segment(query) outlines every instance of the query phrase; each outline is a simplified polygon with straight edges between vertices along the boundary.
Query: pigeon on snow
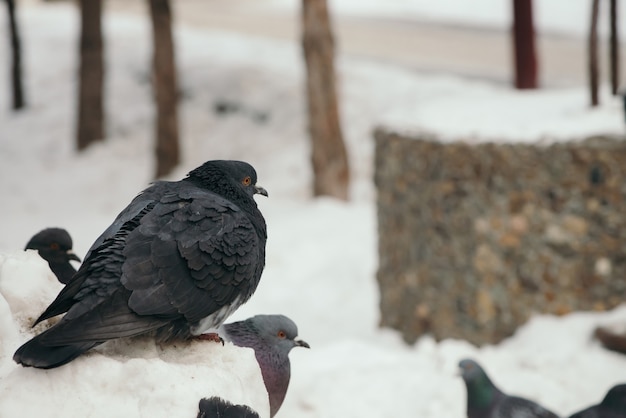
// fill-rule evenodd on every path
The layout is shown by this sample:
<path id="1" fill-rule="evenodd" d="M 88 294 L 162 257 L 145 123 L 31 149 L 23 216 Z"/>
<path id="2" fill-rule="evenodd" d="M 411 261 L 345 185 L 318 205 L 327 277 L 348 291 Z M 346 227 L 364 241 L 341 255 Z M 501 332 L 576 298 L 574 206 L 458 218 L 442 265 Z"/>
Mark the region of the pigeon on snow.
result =
<path id="1" fill-rule="evenodd" d="M 209 398 L 204 398 L 199 401 L 199 412 L 196 418 L 259 418 L 259 416 L 256 412 L 246 405 L 235 405 L 219 397 L 213 397 Z"/>
<path id="2" fill-rule="evenodd" d="M 24 344 L 15 353 L 13 359 L 19 364 L 41 368 L 53 368 L 68 363 L 86 351 L 110 339 L 153 333 L 159 342 L 197 336 L 209 329 L 219 327 L 228 316 L 249 299 L 258 285 L 265 263 L 266 223 L 253 198 L 255 194 L 268 195 L 264 189 L 256 185 L 257 175 L 252 166 L 244 162 L 219 160 L 208 162 L 190 172 L 183 180 L 175 182 L 158 181 L 144 190 L 121 212 L 111 226 L 94 242 L 77 273 L 35 323 L 66 312 L 61 321 Z"/>
<path id="3" fill-rule="evenodd" d="M 607 393 L 601 403 L 587 408 L 571 415 L 570 418 L 626 418 L 626 384 L 619 384 L 612 387 Z"/>
<path id="4" fill-rule="evenodd" d="M 484 370 L 480 366 L 477 362 L 469 359 L 463 359 L 459 364 L 462 376 L 467 389 L 467 418 L 558 418 L 558 416 L 541 406 L 529 400 L 520 397 L 507 395 L 498 389 L 491 381 Z"/>
<path id="5" fill-rule="evenodd" d="M 304 341 L 296 339 L 298 332 L 296 324 L 290 319 L 283 315 L 257 315 L 242 321 L 225 324 L 220 334 L 237 346 L 254 348 L 256 358 L 262 373 L 269 399 L 270 407 L 270 416 L 273 417 L 277 413 L 285 398 L 290 379 L 290 363 L 288 355 L 292 348 L 297 347 L 310 348 L 309 344 Z"/>
<path id="6" fill-rule="evenodd" d="M 60 282 L 66 285 L 76 272 L 70 261 L 74 260 L 80 262 L 80 258 L 72 251 L 72 240 L 69 234 L 65 229 L 57 228 L 47 228 L 34 235 L 27 244 L 25 250 L 31 249 L 37 250 L 40 256 L 48 262 L 50 268 Z"/>

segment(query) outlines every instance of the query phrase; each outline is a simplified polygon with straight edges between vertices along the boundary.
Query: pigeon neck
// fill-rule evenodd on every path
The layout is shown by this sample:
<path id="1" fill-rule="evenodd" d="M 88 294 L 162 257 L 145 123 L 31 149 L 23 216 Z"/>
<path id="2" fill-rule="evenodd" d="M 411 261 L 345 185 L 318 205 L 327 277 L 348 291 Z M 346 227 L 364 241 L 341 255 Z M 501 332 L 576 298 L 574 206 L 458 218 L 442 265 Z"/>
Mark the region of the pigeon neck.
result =
<path id="1" fill-rule="evenodd" d="M 500 391 L 495 387 L 487 376 L 483 375 L 472 381 L 466 382 L 467 390 L 467 397 L 468 417 L 472 418 L 475 416 L 483 416 L 475 413 L 481 411 L 487 411 L 493 404 Z"/>
<path id="2" fill-rule="evenodd" d="M 76 269 L 68 262 L 48 262 L 49 266 L 52 271 L 60 282 L 64 284 L 67 284 L 76 272 Z"/>
<path id="3" fill-rule="evenodd" d="M 236 204 L 242 211 L 248 215 L 259 237 L 267 238 L 266 223 L 253 197 L 238 189 L 228 182 L 221 180 L 214 180 L 210 177 L 191 176 L 184 179 L 200 187 L 208 190 Z"/>
<path id="4" fill-rule="evenodd" d="M 260 366 L 265 386 L 268 393 L 270 408 L 270 416 L 273 417 L 280 408 L 285 398 L 290 379 L 290 363 L 287 356 L 279 356 L 269 351 L 261 350 L 255 350 L 255 355 Z"/>

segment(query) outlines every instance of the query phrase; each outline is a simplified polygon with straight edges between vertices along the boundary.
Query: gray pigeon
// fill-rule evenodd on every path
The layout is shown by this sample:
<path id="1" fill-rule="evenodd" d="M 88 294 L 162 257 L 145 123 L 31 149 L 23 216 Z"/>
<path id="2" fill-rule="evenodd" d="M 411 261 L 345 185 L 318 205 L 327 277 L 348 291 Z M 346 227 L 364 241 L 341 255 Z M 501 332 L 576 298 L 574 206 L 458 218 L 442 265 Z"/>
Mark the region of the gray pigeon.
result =
<path id="1" fill-rule="evenodd" d="M 619 384 L 612 387 L 607 393 L 601 403 L 587 408 L 571 415 L 570 418 L 626 418 L 626 384 Z"/>
<path id="2" fill-rule="evenodd" d="M 283 315 L 257 315 L 242 321 L 226 324 L 220 334 L 224 335 L 225 339 L 240 347 L 248 347 L 254 349 L 256 359 L 260 367 L 268 395 L 270 406 L 270 416 L 274 417 L 284 401 L 290 379 L 290 361 L 288 355 L 292 348 L 297 347 L 310 348 L 309 344 L 304 341 L 296 339 L 298 332 L 296 324 L 290 319 Z"/>
<path id="3" fill-rule="evenodd" d="M 199 401 L 199 412 L 196 418 L 259 418 L 259 415 L 249 407 L 245 405 L 235 405 L 218 397 L 213 397 L 209 398 L 204 398 Z"/>
<path id="4" fill-rule="evenodd" d="M 70 261 L 81 261 L 79 257 L 72 252 L 72 240 L 69 234 L 65 229 L 57 228 L 48 228 L 41 231 L 32 237 L 27 244 L 25 250 L 31 249 L 37 250 L 40 256 L 48 262 L 50 268 L 60 282 L 66 285 L 76 272 Z"/>
<path id="5" fill-rule="evenodd" d="M 94 243 L 77 273 L 35 323 L 66 312 L 61 321 L 24 344 L 15 353 L 13 359 L 19 364 L 41 368 L 54 368 L 70 362 L 84 352 L 110 339 L 153 333 L 158 342 L 191 338 L 219 325 L 242 304 L 248 300 L 256 289 L 265 264 L 266 223 L 253 198 L 256 193 L 268 196 L 263 188 L 256 186 L 257 174 L 251 165 L 237 161 L 209 161 L 192 171 L 185 179 L 175 182 L 157 181 L 141 193 L 121 212 L 113 223 Z"/>
<path id="6" fill-rule="evenodd" d="M 558 418 L 558 416 L 541 406 L 529 400 L 520 397 L 507 395 L 498 389 L 491 381 L 485 372 L 478 363 L 470 359 L 465 359 L 458 363 L 467 389 L 467 418 Z"/>

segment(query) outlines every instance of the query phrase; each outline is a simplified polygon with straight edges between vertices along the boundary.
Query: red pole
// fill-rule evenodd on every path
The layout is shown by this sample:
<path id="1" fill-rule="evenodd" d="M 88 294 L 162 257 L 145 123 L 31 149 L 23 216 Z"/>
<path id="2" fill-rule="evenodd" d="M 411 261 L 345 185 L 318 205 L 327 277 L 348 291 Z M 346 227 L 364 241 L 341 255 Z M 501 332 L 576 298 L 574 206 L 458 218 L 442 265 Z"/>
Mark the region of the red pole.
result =
<path id="1" fill-rule="evenodd" d="M 538 87 L 537 76 L 537 64 L 535 42 L 535 36 L 532 9 L 532 0 L 513 0 L 513 31 L 515 78 L 515 85 L 517 89 L 534 89 Z"/>
<path id="2" fill-rule="evenodd" d="M 593 0 L 592 5 L 591 21 L 588 42 L 588 69 L 591 105 L 593 107 L 598 106 L 599 102 L 598 92 L 599 78 L 598 47 L 598 39 L 597 26 L 599 10 L 599 0 Z"/>
<path id="3" fill-rule="evenodd" d="M 610 5 L 610 64 L 611 78 L 612 94 L 617 96 L 619 85 L 619 40 L 617 20 L 617 0 L 611 0 Z"/>

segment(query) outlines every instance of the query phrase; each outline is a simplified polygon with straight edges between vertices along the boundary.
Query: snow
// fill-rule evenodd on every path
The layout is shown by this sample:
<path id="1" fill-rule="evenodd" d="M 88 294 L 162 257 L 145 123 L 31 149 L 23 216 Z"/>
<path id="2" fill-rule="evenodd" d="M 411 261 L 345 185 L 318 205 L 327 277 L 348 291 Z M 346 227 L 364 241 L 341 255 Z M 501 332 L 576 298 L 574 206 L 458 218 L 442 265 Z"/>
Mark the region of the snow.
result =
<path id="1" fill-rule="evenodd" d="M 400 67 L 340 56 L 338 63 L 343 125 L 352 167 L 351 202 L 310 198 L 311 178 L 302 82 L 304 70 L 299 45 L 224 32 L 179 26 L 176 33 L 179 72 L 183 98 L 180 111 L 184 163 L 170 178 L 178 179 L 207 159 L 230 158 L 252 162 L 270 198 L 256 198 L 268 224 L 267 266 L 257 293 L 229 319 L 237 320 L 261 313 L 284 313 L 299 325 L 300 337 L 311 344 L 311 350 L 292 350 L 292 383 L 278 417 L 402 417 L 464 417 L 465 391 L 455 365 L 463 357 L 475 357 L 504 391 L 529 397 L 564 415 L 600 400 L 611 386 L 622 381 L 626 358 L 603 349 L 589 336 L 594 326 L 626 321 L 626 306 L 604 313 L 576 313 L 562 317 L 537 315 L 501 344 L 476 347 L 464 341 L 423 338 L 409 347 L 395 331 L 378 328 L 377 252 L 372 129 L 381 124 L 400 129 L 432 132 L 446 140 L 550 141 L 581 138 L 595 134 L 624 135 L 624 121 L 620 99 L 610 98 L 604 85 L 601 108 L 589 110 L 584 86 L 520 93 L 503 86 L 441 74 L 418 74 Z M 148 20 L 111 13 L 106 15 L 108 139 L 79 155 L 73 151 L 77 13 L 69 4 L 29 3 L 20 9 L 27 78 L 28 110 L 10 113 L 8 83 L 0 83 L 0 193 L 3 197 L 0 227 L 0 416 L 194 416 L 199 398 L 221 392 L 234 403 L 248 403 L 266 417 L 268 408 L 251 350 L 192 343 L 186 346 L 158 347 L 143 339 L 110 343 L 58 369 L 47 371 L 20 368 L 10 360 L 18 345 L 43 328 L 27 327 L 60 290 L 46 266 L 34 253 L 20 251 L 31 236 L 45 227 L 62 226 L 72 234 L 76 254 L 82 256 L 115 216 L 152 179 L 152 110 Z M 368 0 L 369 9 L 356 7 L 356 0 L 333 2 L 333 6 L 355 15 L 385 8 L 391 16 L 409 18 L 406 7 L 422 8 L 414 12 L 448 24 L 456 18 L 480 24 L 479 11 L 489 10 L 483 19 L 498 22 L 504 13 L 500 0 L 472 2 L 473 7 L 439 7 L 443 2 Z M 556 11 L 541 15 L 542 28 L 580 27 L 570 22 L 584 2 L 554 1 L 534 3 Z M 237 101 L 244 110 L 220 117 L 212 110 L 217 100 Z M 289 7 L 286 2 L 275 0 L 266 7 Z M 0 66 L 0 80 L 8 80 L 7 66 Z M 8 57 L 7 43 L 1 43 L 0 54 Z M 255 116 L 267 114 L 265 122 Z"/>
<path id="2" fill-rule="evenodd" d="M 87 417 L 122 416 L 195 416 L 199 399 L 213 395 L 219 395 L 234 402 L 248 404 L 265 417 L 269 412 L 269 405 L 260 370 L 251 349 L 194 341 L 160 346 L 147 337 L 117 340 L 101 346 L 65 366 L 47 371 L 17 366 L 11 359 L 16 348 L 28 339 L 47 328 L 46 324 L 30 326 L 56 296 L 62 286 L 35 251 L 20 251 L 0 255 L 0 334 L 2 338 L 0 342 L 0 416 L 76 416 L 78 412 Z M 72 393 L 73 397 L 68 402 L 67 393 Z"/>

